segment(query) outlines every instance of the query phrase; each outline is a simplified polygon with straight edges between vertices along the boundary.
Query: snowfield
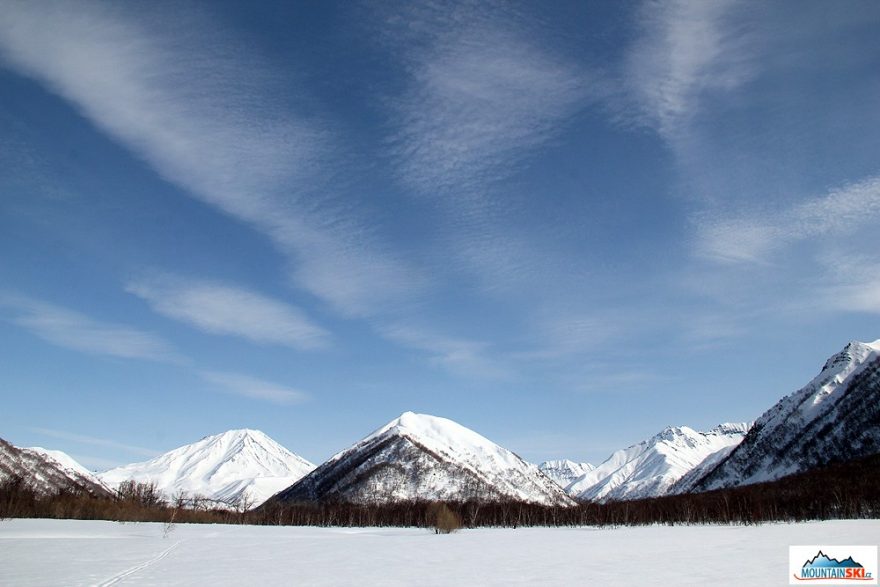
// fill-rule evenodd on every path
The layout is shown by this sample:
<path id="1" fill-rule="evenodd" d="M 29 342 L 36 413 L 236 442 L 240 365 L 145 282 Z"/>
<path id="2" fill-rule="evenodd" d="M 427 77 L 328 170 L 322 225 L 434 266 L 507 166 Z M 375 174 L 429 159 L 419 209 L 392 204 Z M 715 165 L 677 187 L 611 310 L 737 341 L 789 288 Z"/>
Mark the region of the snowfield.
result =
<path id="1" fill-rule="evenodd" d="M 660 526 L 629 528 L 537 528 L 465 530 L 449 535 L 436 535 L 427 530 L 404 528 L 331 528 L 204 525 L 176 525 L 165 537 L 163 524 L 62 520 L 13 520 L 0 521 L 0 585 L 312 585 L 759 585 L 787 585 L 789 544 L 876 544 L 880 536 L 880 519 L 752 526 Z"/>

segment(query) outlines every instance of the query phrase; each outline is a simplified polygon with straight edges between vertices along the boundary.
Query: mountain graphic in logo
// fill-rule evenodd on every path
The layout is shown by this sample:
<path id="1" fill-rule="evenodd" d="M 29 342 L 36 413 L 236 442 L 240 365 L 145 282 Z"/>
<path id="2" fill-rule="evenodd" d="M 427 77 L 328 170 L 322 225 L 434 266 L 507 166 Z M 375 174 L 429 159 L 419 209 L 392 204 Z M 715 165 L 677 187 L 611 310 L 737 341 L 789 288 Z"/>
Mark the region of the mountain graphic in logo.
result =
<path id="1" fill-rule="evenodd" d="M 815 544 L 811 545 L 789 546 L 789 585 L 845 585 L 850 584 L 877 585 L 877 545 L 842 545 Z"/>
<path id="2" fill-rule="evenodd" d="M 803 566 L 804 569 L 811 568 L 862 568 L 863 565 L 853 560 L 852 555 L 841 561 L 834 558 L 830 558 L 820 550 L 812 559 L 805 562 Z"/>

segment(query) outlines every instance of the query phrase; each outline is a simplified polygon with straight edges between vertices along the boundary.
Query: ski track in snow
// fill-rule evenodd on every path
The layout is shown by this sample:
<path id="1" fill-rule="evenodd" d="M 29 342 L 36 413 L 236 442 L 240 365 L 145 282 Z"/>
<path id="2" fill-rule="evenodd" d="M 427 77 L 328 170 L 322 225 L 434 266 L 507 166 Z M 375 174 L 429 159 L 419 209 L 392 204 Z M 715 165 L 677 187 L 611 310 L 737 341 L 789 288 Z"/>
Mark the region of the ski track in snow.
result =
<path id="1" fill-rule="evenodd" d="M 184 541 L 178 541 L 155 557 L 115 575 L 100 583 L 95 587 L 108 587 L 116 584 L 128 577 L 151 566 L 165 558 Z"/>

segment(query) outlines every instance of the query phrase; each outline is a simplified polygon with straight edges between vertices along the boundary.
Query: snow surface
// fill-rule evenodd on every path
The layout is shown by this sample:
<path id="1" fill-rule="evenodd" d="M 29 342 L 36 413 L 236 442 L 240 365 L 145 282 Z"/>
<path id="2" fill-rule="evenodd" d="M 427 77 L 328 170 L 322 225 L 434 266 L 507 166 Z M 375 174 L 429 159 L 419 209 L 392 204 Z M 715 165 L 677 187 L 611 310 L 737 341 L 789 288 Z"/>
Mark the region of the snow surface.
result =
<path id="1" fill-rule="evenodd" d="M 513 500 L 550 505 L 575 505 L 558 485 L 542 473 L 536 465 L 526 462 L 515 454 L 467 428 L 445 418 L 407 412 L 350 447 L 338 453 L 295 485 L 275 497 L 282 502 L 314 501 L 328 499 L 360 503 L 379 503 L 403 500 L 464 500 L 501 501 Z"/>
<path id="2" fill-rule="evenodd" d="M 661 526 L 622 528 L 534 528 L 465 530 L 449 535 L 437 535 L 428 530 L 407 528 L 333 528 L 277 527 L 178 524 L 164 537 L 163 524 L 60 520 L 9 520 L 0 522 L 0 584 L 17 586 L 144 585 L 306 585 L 314 586 L 511 585 L 788 585 L 788 546 L 798 544 L 876 544 L 880 533 L 879 520 L 857 520 L 751 526 Z"/>
<path id="3" fill-rule="evenodd" d="M 701 469 L 704 463 L 717 463 L 742 441 L 750 427 L 749 423 L 724 423 L 706 432 L 699 432 L 685 426 L 667 428 L 648 440 L 615 452 L 603 463 L 575 480 L 565 489 L 568 494 L 583 500 L 599 501 L 635 499 L 664 495 L 680 479 L 695 469 Z"/>
<path id="4" fill-rule="evenodd" d="M 115 488 L 122 482 L 133 479 L 139 482 L 156 482 L 157 488 L 170 498 L 182 491 L 189 497 L 200 496 L 219 502 L 232 505 L 245 499 L 255 506 L 261 503 L 277 492 L 289 486 L 314 469 L 314 465 L 283 447 L 261 431 L 242 429 L 206 437 L 194 443 L 173 450 L 147 462 L 133 464 L 113 469 L 98 475 L 106 484 Z"/>

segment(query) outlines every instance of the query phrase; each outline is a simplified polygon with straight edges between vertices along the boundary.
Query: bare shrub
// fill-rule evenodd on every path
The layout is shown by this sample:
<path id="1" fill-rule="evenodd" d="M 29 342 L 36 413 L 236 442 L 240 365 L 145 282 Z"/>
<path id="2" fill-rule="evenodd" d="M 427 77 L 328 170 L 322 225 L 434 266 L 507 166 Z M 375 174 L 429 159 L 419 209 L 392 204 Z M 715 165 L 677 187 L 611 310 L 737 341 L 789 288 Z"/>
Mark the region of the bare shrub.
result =
<path id="1" fill-rule="evenodd" d="M 458 530 L 463 526 L 461 516 L 444 503 L 437 503 L 430 506 L 428 514 L 436 534 L 448 534 Z"/>

